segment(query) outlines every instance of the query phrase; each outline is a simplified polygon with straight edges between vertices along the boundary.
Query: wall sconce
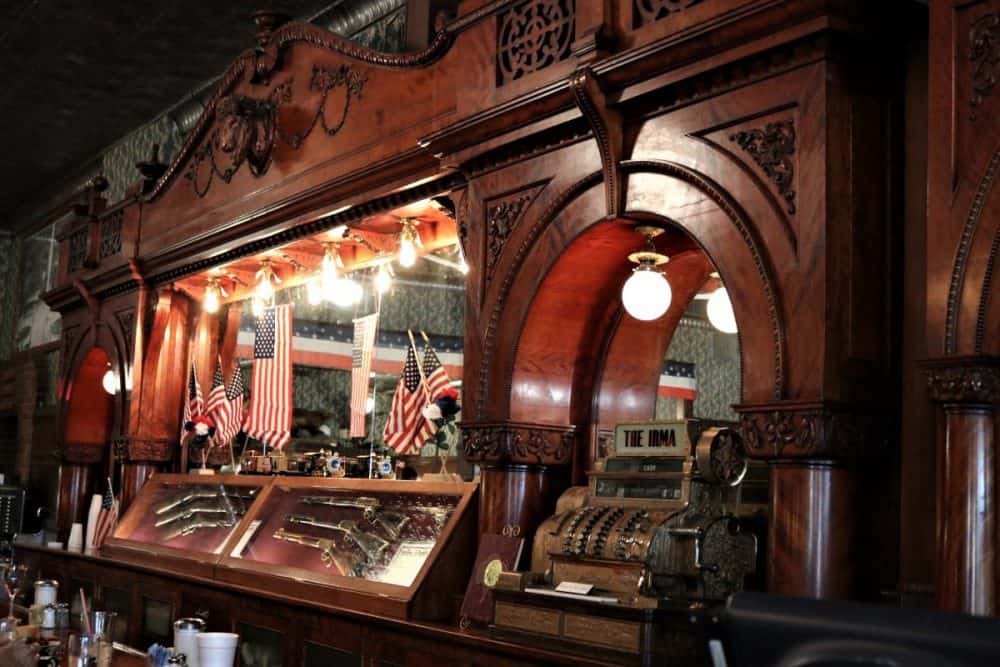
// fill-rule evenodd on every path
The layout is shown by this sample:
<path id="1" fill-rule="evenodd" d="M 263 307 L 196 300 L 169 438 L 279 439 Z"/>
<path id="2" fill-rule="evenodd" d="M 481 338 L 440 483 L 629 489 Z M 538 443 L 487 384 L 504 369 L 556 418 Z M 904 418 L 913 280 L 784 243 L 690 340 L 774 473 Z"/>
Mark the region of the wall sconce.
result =
<path id="1" fill-rule="evenodd" d="M 722 333 L 733 334 L 737 333 L 738 329 L 732 304 L 726 288 L 722 286 L 715 290 L 709 297 L 706 306 L 707 317 L 712 325 Z M 710 277 L 719 278 L 719 273 L 712 273 Z"/>
<path id="2" fill-rule="evenodd" d="M 402 227 L 399 237 L 399 262 L 402 267 L 411 267 L 415 264 L 417 257 L 417 246 L 421 244 L 420 237 L 416 230 L 419 221 L 407 218 L 403 218 L 399 221 Z"/>
<path id="3" fill-rule="evenodd" d="M 632 274 L 626 281 L 622 289 L 622 299 L 625 310 L 634 318 L 645 321 L 655 320 L 663 315 L 669 308 L 672 298 L 672 293 L 669 283 L 657 267 L 669 261 L 668 257 L 657 252 L 652 239 L 665 231 L 659 228 L 650 226 L 638 226 L 635 231 L 646 237 L 644 250 L 629 255 L 628 259 L 637 265 Z"/>

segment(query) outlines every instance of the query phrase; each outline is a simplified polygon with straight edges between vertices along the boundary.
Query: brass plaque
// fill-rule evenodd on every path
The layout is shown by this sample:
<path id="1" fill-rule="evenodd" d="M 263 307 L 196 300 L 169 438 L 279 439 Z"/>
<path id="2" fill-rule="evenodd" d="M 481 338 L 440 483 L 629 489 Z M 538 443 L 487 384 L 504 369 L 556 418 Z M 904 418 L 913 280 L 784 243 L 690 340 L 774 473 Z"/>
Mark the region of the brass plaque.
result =
<path id="1" fill-rule="evenodd" d="M 641 626 L 636 623 L 610 620 L 598 617 L 567 613 L 564 618 L 564 629 L 563 633 L 566 638 L 585 643 L 601 645 L 632 653 L 640 653 Z"/>
<path id="2" fill-rule="evenodd" d="M 543 634 L 553 636 L 559 636 L 560 622 L 560 616 L 559 612 L 521 605 L 496 602 L 494 621 L 496 625 L 520 630 L 537 634 Z"/>

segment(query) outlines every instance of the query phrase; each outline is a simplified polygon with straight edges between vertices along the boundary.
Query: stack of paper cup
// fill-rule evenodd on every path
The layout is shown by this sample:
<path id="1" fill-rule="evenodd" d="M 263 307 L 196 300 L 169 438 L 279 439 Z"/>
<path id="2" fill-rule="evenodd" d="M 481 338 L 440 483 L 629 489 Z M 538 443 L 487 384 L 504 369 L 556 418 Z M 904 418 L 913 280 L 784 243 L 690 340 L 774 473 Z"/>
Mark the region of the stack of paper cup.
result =
<path id="1" fill-rule="evenodd" d="M 82 523 L 74 523 L 72 524 L 67 544 L 67 551 L 79 553 L 83 551 L 84 532 Z"/>
<path id="2" fill-rule="evenodd" d="M 185 655 L 187 667 L 199 667 L 198 637 L 205 627 L 204 620 L 197 618 L 181 618 L 174 622 L 174 651 Z"/>
<path id="3" fill-rule="evenodd" d="M 198 667 L 232 667 L 235 659 L 239 636 L 233 633 L 212 633 L 200 633 L 197 638 L 198 644 Z"/>
<path id="4" fill-rule="evenodd" d="M 99 517 L 103 499 L 100 494 L 96 494 L 92 497 L 92 501 L 88 515 L 85 540 L 84 544 L 86 552 L 91 553 L 94 549 L 94 539 L 98 517 Z"/>

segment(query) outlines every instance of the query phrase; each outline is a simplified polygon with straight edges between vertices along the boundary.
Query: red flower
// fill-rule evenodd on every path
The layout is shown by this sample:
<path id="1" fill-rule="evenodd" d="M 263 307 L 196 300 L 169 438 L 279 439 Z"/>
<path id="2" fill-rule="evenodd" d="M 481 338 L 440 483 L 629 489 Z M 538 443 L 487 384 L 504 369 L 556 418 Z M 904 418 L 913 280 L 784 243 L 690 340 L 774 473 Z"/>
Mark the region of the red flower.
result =
<path id="1" fill-rule="evenodd" d="M 457 400 L 458 398 L 458 392 L 454 388 L 448 387 L 440 392 L 439 397 L 445 397 Z"/>

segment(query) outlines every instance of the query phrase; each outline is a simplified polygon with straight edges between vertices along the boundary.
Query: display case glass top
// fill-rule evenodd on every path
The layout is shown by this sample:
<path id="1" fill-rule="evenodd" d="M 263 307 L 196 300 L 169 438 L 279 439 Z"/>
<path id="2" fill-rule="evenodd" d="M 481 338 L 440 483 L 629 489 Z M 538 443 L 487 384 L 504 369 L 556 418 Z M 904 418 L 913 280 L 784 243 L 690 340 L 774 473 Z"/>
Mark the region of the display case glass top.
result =
<path id="1" fill-rule="evenodd" d="M 247 527 L 245 537 L 234 546 L 231 557 L 277 566 L 292 565 L 326 577 L 330 575 L 353 577 L 405 587 L 411 586 L 437 543 L 461 499 L 461 495 L 405 490 L 396 485 L 381 491 L 378 483 L 367 489 L 351 489 L 284 485 L 279 481 L 274 483 L 266 501 L 266 508 Z"/>

